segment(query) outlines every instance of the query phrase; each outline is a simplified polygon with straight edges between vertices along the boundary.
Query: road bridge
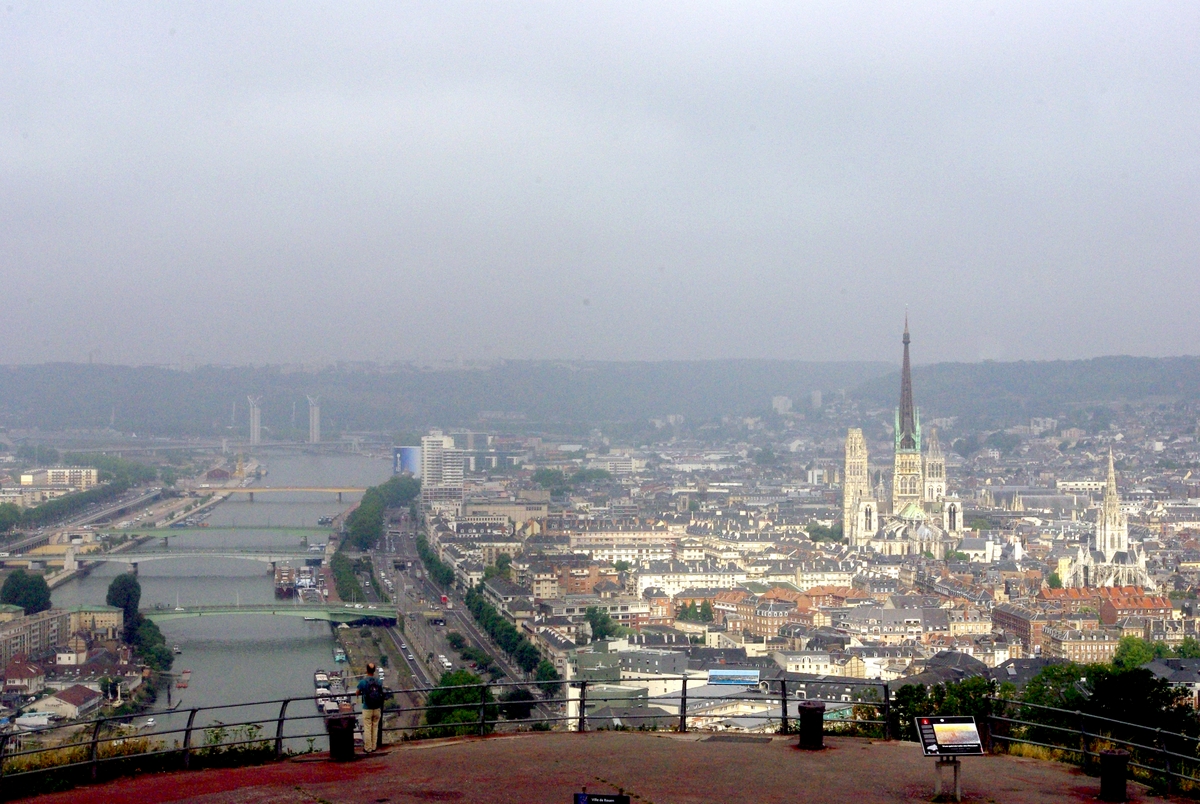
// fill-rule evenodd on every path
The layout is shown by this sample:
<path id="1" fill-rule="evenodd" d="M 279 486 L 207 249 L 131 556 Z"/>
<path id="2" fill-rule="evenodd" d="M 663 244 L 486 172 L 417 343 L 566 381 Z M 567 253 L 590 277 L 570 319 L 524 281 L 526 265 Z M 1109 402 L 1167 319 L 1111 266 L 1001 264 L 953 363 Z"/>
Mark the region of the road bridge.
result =
<path id="1" fill-rule="evenodd" d="M 281 602 L 273 604 L 244 605 L 179 606 L 174 608 L 151 608 L 140 611 L 146 618 L 156 622 L 216 616 L 245 615 L 302 617 L 306 619 L 342 623 L 350 623 L 373 619 L 385 620 L 391 622 L 396 621 L 396 610 L 392 607 L 368 608 L 362 604 L 319 604 L 296 602 Z"/>
<path id="2" fill-rule="evenodd" d="M 79 563 L 121 563 L 131 566 L 135 574 L 139 564 L 152 561 L 197 558 L 218 558 L 248 560 L 274 565 L 284 562 L 304 563 L 308 561 L 323 562 L 325 557 L 324 551 L 316 552 L 285 550 L 259 551 L 228 549 L 157 551 L 75 554 L 73 547 L 67 549 L 64 559 L 64 569 L 72 570 L 77 568 Z M 18 556 L 15 560 L 26 558 L 36 560 L 45 560 L 47 556 L 30 555 Z"/>
<path id="3" fill-rule="evenodd" d="M 239 487 L 218 488 L 212 490 L 218 493 L 239 494 L 247 494 L 252 503 L 256 494 L 273 493 L 312 493 L 335 494 L 338 501 L 342 502 L 342 494 L 364 493 L 366 489 L 362 487 L 302 487 L 298 486 L 278 487 L 243 486 Z"/>

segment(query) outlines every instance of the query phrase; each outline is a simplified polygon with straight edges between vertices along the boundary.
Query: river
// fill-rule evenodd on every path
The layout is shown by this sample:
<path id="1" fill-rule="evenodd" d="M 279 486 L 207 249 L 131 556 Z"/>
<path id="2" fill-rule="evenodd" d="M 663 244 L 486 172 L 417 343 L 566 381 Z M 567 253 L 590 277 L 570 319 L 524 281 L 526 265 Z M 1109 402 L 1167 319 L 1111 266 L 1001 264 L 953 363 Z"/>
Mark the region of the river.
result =
<path id="1" fill-rule="evenodd" d="M 171 702 L 181 708 L 266 700 L 312 694 L 312 672 L 319 667 L 332 669 L 334 641 L 329 623 L 290 617 L 239 615 L 164 622 L 160 627 L 170 645 L 179 645 L 183 652 L 175 658 L 173 672 L 191 669 L 192 677 L 187 690 L 171 690 Z M 318 517 L 338 514 L 356 501 L 350 494 L 339 504 L 332 495 L 260 495 L 254 503 L 241 499 L 227 501 L 214 508 L 206 528 L 154 531 L 168 536 L 171 549 L 301 547 L 305 538 L 309 544 L 326 542 L 329 530 L 315 525 Z M 196 558 L 145 562 L 139 568 L 142 607 L 234 603 L 267 603 L 274 600 L 274 582 L 268 564 L 234 559 Z M 254 456 L 269 469 L 259 486 L 370 486 L 390 476 L 390 460 L 344 455 L 302 455 L 265 452 Z M 109 563 L 98 566 L 89 576 L 71 581 L 52 591 L 55 607 L 104 603 L 108 585 L 125 567 Z M 246 710 L 236 710 L 197 721 L 201 725 L 218 720 L 228 723 L 245 719 Z M 164 694 L 155 706 L 155 719 L 175 724 L 181 715 L 162 715 L 168 700 Z M 289 735 L 302 729 L 319 730 L 317 720 L 288 727 Z M 148 542 L 143 549 L 161 550 L 161 542 Z M 254 718 L 268 714 L 263 707 L 254 708 Z M 303 714 L 310 714 L 312 706 L 302 705 Z"/>

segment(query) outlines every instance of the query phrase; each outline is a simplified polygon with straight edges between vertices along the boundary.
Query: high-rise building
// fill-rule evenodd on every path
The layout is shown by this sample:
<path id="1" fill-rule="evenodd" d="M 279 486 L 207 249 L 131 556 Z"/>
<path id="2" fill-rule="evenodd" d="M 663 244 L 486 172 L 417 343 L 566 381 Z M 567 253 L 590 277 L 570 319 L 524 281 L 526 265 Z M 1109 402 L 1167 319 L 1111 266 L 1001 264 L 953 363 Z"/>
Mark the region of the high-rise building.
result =
<path id="1" fill-rule="evenodd" d="M 422 502 L 426 505 L 461 505 L 463 499 L 464 479 L 464 455 L 462 450 L 456 448 L 454 438 L 434 430 L 430 435 L 423 437 L 421 444 L 421 490 Z"/>
<path id="2" fill-rule="evenodd" d="M 261 411 L 260 409 L 261 397 L 247 396 L 250 409 L 250 445 L 257 445 L 261 443 Z"/>
<path id="3" fill-rule="evenodd" d="M 320 402 L 319 397 L 309 396 L 307 397 L 309 408 L 309 443 L 314 444 L 320 443 L 321 439 L 320 410 Z"/>

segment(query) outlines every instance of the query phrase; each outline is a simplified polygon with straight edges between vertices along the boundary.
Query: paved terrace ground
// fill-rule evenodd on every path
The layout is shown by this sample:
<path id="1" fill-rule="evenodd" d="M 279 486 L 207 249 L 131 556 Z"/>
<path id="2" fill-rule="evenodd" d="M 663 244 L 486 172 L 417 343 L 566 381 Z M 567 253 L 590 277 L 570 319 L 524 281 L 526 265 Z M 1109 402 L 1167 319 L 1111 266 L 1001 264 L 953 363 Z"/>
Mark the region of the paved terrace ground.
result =
<path id="1" fill-rule="evenodd" d="M 615 792 L 618 785 L 639 804 L 695 804 L 847 802 L 870 804 L 931 800 L 933 792 L 934 766 L 914 743 L 879 743 L 855 738 L 826 738 L 827 750 L 815 754 L 794 749 L 795 738 L 759 738 L 608 732 L 581 734 L 536 734 L 425 742 L 389 747 L 385 753 L 347 763 L 332 763 L 319 754 L 261 767 L 146 775 L 36 798 L 37 803 L 94 802 L 105 804 L 141 804 L 167 802 L 315 804 L 319 802 L 372 804 L 439 801 L 473 803 L 568 804 L 584 784 L 590 792 Z M 991 756 L 964 759 L 964 801 L 1010 803 L 1095 802 L 1100 782 L 1065 764 L 1013 757 Z M 1131 801 L 1163 801 L 1130 784 Z"/>

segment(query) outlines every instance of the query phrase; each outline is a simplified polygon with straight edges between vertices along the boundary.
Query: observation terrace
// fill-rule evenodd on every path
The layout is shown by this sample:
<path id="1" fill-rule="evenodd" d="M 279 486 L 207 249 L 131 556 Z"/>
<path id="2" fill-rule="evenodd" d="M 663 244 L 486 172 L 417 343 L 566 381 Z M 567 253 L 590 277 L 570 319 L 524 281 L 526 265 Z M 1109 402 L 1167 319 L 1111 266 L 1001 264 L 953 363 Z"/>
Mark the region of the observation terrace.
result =
<path id="1" fill-rule="evenodd" d="M 751 737 L 714 734 L 603 731 L 582 734 L 555 732 L 410 742 L 385 748 L 383 752 L 348 763 L 328 762 L 323 755 L 308 755 L 261 767 L 150 774 L 38 797 L 42 803 L 142 804 L 146 802 L 188 801 L 196 804 L 358 802 L 512 802 L 516 804 L 570 804 L 574 792 L 615 793 L 620 788 L 638 804 L 746 804 L 841 802 L 876 804 L 932 800 L 935 768 L 916 743 L 872 741 L 858 738 L 827 738 L 824 752 L 797 751 L 794 737 Z M 963 759 L 963 801 L 1041 804 L 1095 801 L 1100 783 L 1066 764 L 1007 756 L 988 756 Z M 1131 801 L 1150 800 L 1142 790 L 1130 784 Z"/>
<path id="2" fill-rule="evenodd" d="M 564 804 L 585 787 L 595 795 L 622 792 L 639 804 L 696 804 L 754 802 L 889 804 L 933 799 L 937 771 L 917 743 L 884 738 L 902 733 L 903 721 L 888 700 L 852 704 L 853 719 L 831 719 L 814 701 L 840 706 L 845 702 L 789 696 L 787 688 L 735 687 L 712 695 L 688 696 L 687 677 L 662 677 L 682 684 L 678 692 L 654 698 L 655 708 L 633 707 L 603 682 L 490 681 L 437 689 L 414 686 L 394 690 L 380 726 L 383 749 L 374 755 L 349 754 L 349 731 L 337 749 L 351 761 L 335 762 L 324 752 L 326 725 L 311 696 L 219 705 L 156 713 L 164 722 L 132 733 L 124 718 L 112 716 L 0 735 L 0 797 L 79 784 L 68 792 L 45 794 L 38 801 L 120 804 L 151 801 L 226 802 L 397 802 L 442 801 Z M 1072 762 L 1094 773 L 1112 748 L 1124 749 L 1135 777 L 1167 791 L 1200 787 L 1200 738 L 1067 710 L 988 697 L 979 730 L 992 754 L 962 757 L 962 801 L 1014 803 L 1095 802 L 1102 783 Z M 788 706 L 713 722 L 704 713 L 713 704 L 771 704 Z M 517 687 L 540 695 L 541 706 L 521 709 L 494 701 Z M 826 732 L 821 750 L 799 750 L 792 717 L 803 707 L 800 738 L 812 746 L 814 736 Z M 1146 789 L 1130 780 L 1127 801 L 1148 801 Z M 1064 761 L 1028 758 L 1030 752 Z"/>

